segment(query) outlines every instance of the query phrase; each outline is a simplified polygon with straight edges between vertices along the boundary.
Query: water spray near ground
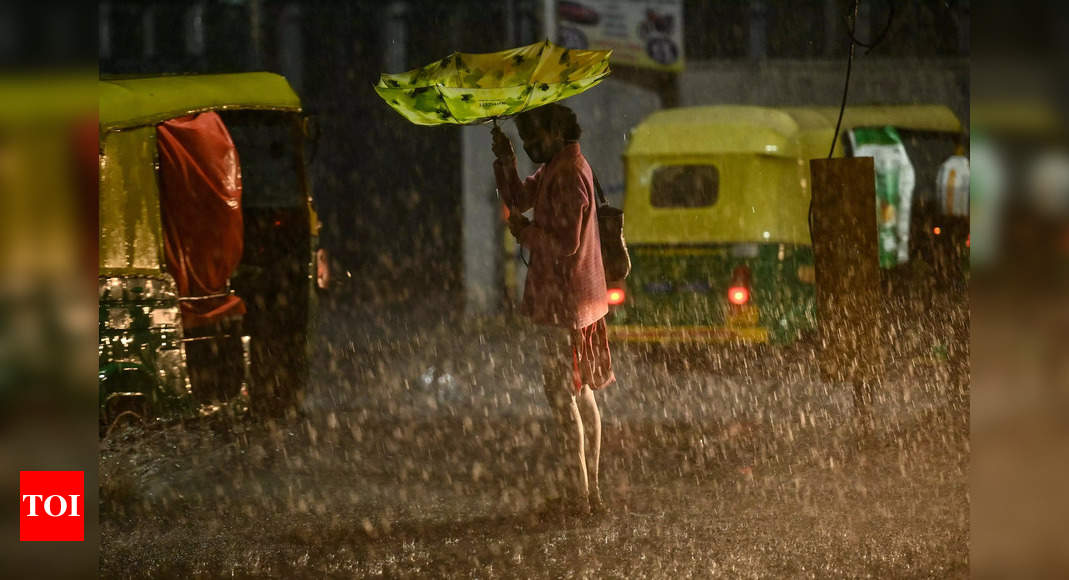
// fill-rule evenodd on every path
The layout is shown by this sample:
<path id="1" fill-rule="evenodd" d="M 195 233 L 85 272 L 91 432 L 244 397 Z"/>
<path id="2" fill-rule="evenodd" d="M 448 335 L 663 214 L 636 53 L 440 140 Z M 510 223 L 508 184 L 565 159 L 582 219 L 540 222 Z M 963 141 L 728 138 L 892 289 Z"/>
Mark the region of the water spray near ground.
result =
<path id="1" fill-rule="evenodd" d="M 101 443 L 102 574 L 118 577 L 205 576 L 604 577 L 660 578 L 678 576 L 771 577 L 964 577 L 968 570 L 968 395 L 957 323 L 968 318 L 961 292 L 941 292 L 921 308 L 906 297 L 887 304 L 896 332 L 887 373 L 876 390 L 867 420 L 858 420 L 849 386 L 823 383 L 815 370 L 816 340 L 770 349 L 631 347 L 615 349 L 618 383 L 603 391 L 604 434 L 601 490 L 610 511 L 598 517 L 576 517 L 553 511 L 545 504 L 561 480 L 545 440 L 554 426 L 544 399 L 532 338 L 515 319 L 457 319 L 341 308 L 323 319 L 316 375 L 298 414 L 266 421 L 221 415 L 183 424 L 117 431 Z"/>

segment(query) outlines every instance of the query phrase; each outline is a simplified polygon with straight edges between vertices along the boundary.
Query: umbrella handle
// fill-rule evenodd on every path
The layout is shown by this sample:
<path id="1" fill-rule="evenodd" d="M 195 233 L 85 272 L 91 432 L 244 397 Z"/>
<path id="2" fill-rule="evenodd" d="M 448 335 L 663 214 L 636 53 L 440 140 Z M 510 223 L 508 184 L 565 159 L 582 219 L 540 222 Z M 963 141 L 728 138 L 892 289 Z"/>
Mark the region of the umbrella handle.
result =
<path id="1" fill-rule="evenodd" d="M 515 211 L 509 204 L 502 200 L 504 211 L 504 217 L 507 222 L 511 214 Z M 492 123 L 494 128 L 499 128 L 497 121 L 497 116 L 491 118 Z"/>
<path id="2" fill-rule="evenodd" d="M 508 204 L 502 200 L 504 211 L 504 217 L 506 221 L 508 220 L 512 211 Z M 498 128 L 496 117 L 492 117 L 491 119 L 494 129 Z"/>

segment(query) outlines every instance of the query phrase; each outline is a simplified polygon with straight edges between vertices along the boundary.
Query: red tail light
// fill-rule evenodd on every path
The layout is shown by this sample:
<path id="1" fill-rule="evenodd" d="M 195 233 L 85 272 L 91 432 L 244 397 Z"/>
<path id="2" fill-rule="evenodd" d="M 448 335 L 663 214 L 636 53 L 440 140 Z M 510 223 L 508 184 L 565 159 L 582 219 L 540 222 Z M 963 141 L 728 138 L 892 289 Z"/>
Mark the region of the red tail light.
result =
<path id="1" fill-rule="evenodd" d="M 735 268 L 732 274 L 732 278 L 731 285 L 728 290 L 728 299 L 730 303 L 741 306 L 749 302 L 751 295 L 750 289 L 751 285 L 751 272 L 748 266 L 740 265 Z"/>
<path id="2" fill-rule="evenodd" d="M 937 226 L 933 228 L 933 233 L 936 235 L 941 235 L 942 231 L 942 228 L 938 226 Z"/>
<path id="3" fill-rule="evenodd" d="M 737 305 L 744 305 L 750 300 L 750 293 L 748 288 L 741 286 L 732 286 L 728 292 L 728 298 L 731 303 Z"/>
<path id="4" fill-rule="evenodd" d="M 607 296 L 608 304 L 613 305 L 617 305 L 621 304 L 625 301 L 626 297 L 626 292 L 621 288 L 612 288 L 608 290 Z"/>

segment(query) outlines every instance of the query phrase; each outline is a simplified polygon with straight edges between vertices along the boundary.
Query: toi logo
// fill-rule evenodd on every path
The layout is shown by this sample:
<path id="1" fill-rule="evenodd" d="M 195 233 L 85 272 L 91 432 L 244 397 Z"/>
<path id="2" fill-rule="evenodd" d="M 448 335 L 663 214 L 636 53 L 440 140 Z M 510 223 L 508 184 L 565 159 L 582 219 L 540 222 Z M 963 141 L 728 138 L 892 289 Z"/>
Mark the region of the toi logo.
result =
<path id="1" fill-rule="evenodd" d="M 20 541 L 84 541 L 84 471 L 20 471 Z"/>

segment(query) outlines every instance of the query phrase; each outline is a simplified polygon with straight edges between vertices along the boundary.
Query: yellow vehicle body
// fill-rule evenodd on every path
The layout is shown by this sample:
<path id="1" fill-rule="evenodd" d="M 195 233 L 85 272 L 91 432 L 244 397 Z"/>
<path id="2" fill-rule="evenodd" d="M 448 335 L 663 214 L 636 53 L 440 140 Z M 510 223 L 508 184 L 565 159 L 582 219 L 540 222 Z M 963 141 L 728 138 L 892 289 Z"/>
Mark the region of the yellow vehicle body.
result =
<path id="1" fill-rule="evenodd" d="M 814 324 L 812 254 L 808 221 L 810 193 L 809 159 L 827 157 L 838 115 L 838 108 L 770 107 L 722 105 L 671 109 L 654 113 L 633 129 L 625 156 L 625 233 L 634 264 L 624 303 L 613 308 L 609 336 L 622 341 L 786 342 Z M 947 107 L 935 105 L 851 107 L 845 112 L 841 129 L 844 133 L 852 128 L 889 126 L 916 131 L 961 133 L 961 123 Z M 712 167 L 716 191 L 712 203 L 689 206 L 659 206 L 652 201 L 659 171 L 682 166 Z M 729 303 L 727 294 L 740 267 L 753 278 L 745 304 Z M 844 138 L 839 136 L 834 156 L 844 156 Z"/>

